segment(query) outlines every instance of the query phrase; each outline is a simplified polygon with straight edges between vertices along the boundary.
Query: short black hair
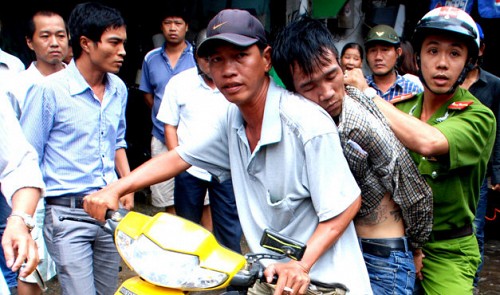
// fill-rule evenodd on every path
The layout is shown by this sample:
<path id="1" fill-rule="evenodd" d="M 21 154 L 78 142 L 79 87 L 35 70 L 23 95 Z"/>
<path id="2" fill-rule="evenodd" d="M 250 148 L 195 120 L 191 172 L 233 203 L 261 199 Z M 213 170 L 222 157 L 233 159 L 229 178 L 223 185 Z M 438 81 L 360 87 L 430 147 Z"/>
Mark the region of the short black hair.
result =
<path id="1" fill-rule="evenodd" d="M 57 12 L 52 10 L 45 9 L 43 10 L 39 10 L 33 13 L 27 24 L 25 36 L 30 40 L 32 40 L 34 36 L 36 29 L 35 21 L 34 20 L 36 16 L 45 16 L 49 17 L 56 16 L 60 16 L 63 20 L 65 27 L 67 35 L 69 31 L 69 30 L 65 20 L 64 19 L 62 15 Z"/>
<path id="2" fill-rule="evenodd" d="M 104 5 L 97 2 L 87 2 L 76 5 L 70 15 L 68 22 L 70 33 L 70 40 L 73 51 L 74 57 L 76 59 L 81 55 L 82 51 L 80 44 L 80 37 L 84 36 L 96 43 L 100 41 L 103 34 L 108 28 L 118 28 L 126 26 L 125 21 L 118 10 Z"/>
<path id="3" fill-rule="evenodd" d="M 302 15 L 296 20 L 292 22 L 278 32 L 272 45 L 272 62 L 276 72 L 288 90 L 295 91 L 291 67 L 298 66 L 306 75 L 310 75 L 314 72 L 315 68 L 323 66 L 333 62 L 325 56 L 330 50 L 338 63 L 338 53 L 333 36 L 324 23 L 306 15 Z"/>
<path id="4" fill-rule="evenodd" d="M 162 23 L 165 18 L 170 17 L 179 17 L 183 19 L 186 24 L 189 24 L 191 20 L 191 13 L 186 4 L 183 3 L 183 1 L 175 2 L 171 3 L 170 0 L 168 3 L 164 5 L 160 5 L 158 12 L 157 11 L 158 19 L 159 23 Z"/>

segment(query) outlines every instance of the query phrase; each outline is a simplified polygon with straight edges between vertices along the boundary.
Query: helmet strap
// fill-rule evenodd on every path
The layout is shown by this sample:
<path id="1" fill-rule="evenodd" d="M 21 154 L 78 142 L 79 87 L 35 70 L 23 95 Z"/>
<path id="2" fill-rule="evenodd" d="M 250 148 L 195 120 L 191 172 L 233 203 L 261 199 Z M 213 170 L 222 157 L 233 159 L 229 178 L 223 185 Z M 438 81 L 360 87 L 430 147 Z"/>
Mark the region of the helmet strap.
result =
<path id="1" fill-rule="evenodd" d="M 468 62 L 467 63 L 464 67 L 462 71 L 457 80 L 452 87 L 447 93 L 453 93 L 457 87 L 463 83 L 466 78 L 468 73 L 474 68 L 475 64 L 475 63 L 473 60 L 473 58 L 469 58 Z"/>

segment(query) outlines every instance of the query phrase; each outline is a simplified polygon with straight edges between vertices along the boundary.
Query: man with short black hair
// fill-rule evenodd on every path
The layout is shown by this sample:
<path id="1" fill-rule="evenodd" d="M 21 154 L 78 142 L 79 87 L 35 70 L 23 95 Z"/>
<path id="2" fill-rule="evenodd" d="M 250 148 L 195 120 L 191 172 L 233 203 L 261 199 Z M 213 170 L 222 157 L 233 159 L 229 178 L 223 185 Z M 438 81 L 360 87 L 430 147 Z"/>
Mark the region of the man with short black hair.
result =
<path id="1" fill-rule="evenodd" d="M 68 35 L 67 26 L 62 16 L 54 11 L 48 10 L 40 10 L 35 12 L 29 20 L 25 37 L 27 45 L 34 53 L 35 59 L 27 69 L 14 76 L 12 83 L 7 86 L 9 90 L 8 95 L 18 116 L 20 116 L 24 107 L 25 99 L 30 87 L 45 77 L 55 73 L 66 68 L 66 64 L 63 61 L 68 52 Z M 55 265 L 53 260 L 47 252 L 43 235 L 43 222 L 45 214 L 45 207 L 43 198 L 37 206 L 36 215 L 37 227 L 32 234 L 39 247 L 39 251 L 41 262 L 38 268 L 42 280 L 47 281 L 56 275 Z M 20 294 L 29 294 L 33 295 L 42 293 L 34 276 L 31 275 L 25 279 L 20 279 L 18 285 L 18 290 Z"/>
<path id="2" fill-rule="evenodd" d="M 337 124 L 344 155 L 362 192 L 362 205 L 354 221 L 355 226 L 369 275 L 373 292 L 378 295 L 411 294 L 413 290 L 416 270 L 414 260 L 420 263 L 422 256 L 414 256 L 413 252 L 418 252 L 429 237 L 432 227 L 432 192 L 405 148 L 390 129 L 385 119 L 373 102 L 365 97 L 357 88 L 344 85 L 344 79 L 334 38 L 326 26 L 318 20 L 305 16 L 290 23 L 276 35 L 273 48 L 273 64 L 288 90 L 296 92 L 319 105 L 329 113 Z"/>
<path id="3" fill-rule="evenodd" d="M 172 77 L 186 70 L 196 66 L 192 45 L 185 38 L 189 27 L 188 22 L 188 15 L 187 8 L 182 3 L 169 3 L 158 13 L 162 16 L 159 18 L 161 31 L 165 40 L 162 46 L 154 49 L 150 51 L 145 55 L 142 66 L 142 74 L 139 88 L 144 94 L 144 98 L 146 103 L 151 109 L 152 130 L 151 147 L 151 156 L 155 157 L 169 150 L 165 141 L 164 123 L 157 118 L 158 113 L 164 94 L 165 88 Z M 153 206 L 158 207 L 165 207 L 166 212 L 175 213 L 174 204 L 174 179 L 155 184 L 150 187 L 151 191 L 151 201 Z M 210 212 L 208 209 L 204 212 Z"/>
<path id="4" fill-rule="evenodd" d="M 127 38 L 125 21 L 118 10 L 96 2 L 85 2 L 75 6 L 69 17 L 68 24 L 75 58 L 66 68 L 39 81 L 28 91 L 20 122 L 26 137 L 38 153 L 39 162 L 46 185 L 44 237 L 48 251 L 55 262 L 62 295 L 113 294 L 117 289 L 120 257 L 114 244 L 113 237 L 98 224 L 68 221 L 67 216 L 84 219 L 90 218 L 83 208 L 83 197 L 128 174 L 130 170 L 125 150 L 127 145 L 125 140 L 126 122 L 125 113 L 128 95 L 125 83 L 117 76 L 126 56 L 125 45 Z M 127 194 L 120 199 L 121 205 L 130 210 L 134 204 L 133 194 Z"/>

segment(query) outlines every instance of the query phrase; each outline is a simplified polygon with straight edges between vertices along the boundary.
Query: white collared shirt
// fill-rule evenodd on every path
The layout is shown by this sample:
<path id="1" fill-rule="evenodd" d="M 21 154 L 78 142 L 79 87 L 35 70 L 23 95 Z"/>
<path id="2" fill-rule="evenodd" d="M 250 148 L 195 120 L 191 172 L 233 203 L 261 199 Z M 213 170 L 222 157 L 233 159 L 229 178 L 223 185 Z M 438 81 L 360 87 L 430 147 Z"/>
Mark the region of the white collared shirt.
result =
<path id="1" fill-rule="evenodd" d="M 225 98 L 217 88 L 213 89 L 209 87 L 198 73 L 197 67 L 195 67 L 178 74 L 170 80 L 165 89 L 165 93 L 161 103 L 157 118 L 161 121 L 168 125 L 177 126 L 178 145 L 184 144 L 196 138 L 198 132 L 212 132 L 220 118 L 224 116 L 230 103 Z M 207 181 L 211 181 L 211 176 L 206 170 L 193 166 L 186 171 L 194 176 Z"/>

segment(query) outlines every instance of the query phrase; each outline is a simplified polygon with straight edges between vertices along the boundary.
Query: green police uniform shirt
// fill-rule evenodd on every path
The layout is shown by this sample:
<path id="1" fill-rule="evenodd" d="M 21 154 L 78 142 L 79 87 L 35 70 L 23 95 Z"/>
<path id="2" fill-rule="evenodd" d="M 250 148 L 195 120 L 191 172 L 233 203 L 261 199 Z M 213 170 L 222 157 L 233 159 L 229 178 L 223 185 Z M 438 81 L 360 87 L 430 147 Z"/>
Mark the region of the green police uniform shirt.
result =
<path id="1" fill-rule="evenodd" d="M 433 192 L 434 214 L 434 221 L 433 230 L 438 231 L 459 228 L 472 223 L 478 202 L 480 187 L 486 174 L 487 166 L 495 139 L 496 126 L 494 114 L 468 91 L 459 87 L 454 96 L 432 115 L 427 123 L 439 129 L 448 140 L 449 148 L 448 154 L 436 157 L 425 157 L 415 152 L 410 151 L 411 156 L 416 163 L 421 174 L 425 177 Z M 397 108 L 417 118 L 421 117 L 423 98 L 423 92 L 411 99 L 397 104 Z M 472 102 L 468 107 L 466 102 Z"/>

